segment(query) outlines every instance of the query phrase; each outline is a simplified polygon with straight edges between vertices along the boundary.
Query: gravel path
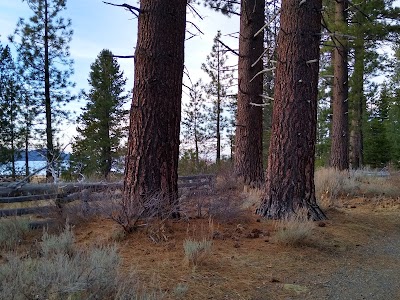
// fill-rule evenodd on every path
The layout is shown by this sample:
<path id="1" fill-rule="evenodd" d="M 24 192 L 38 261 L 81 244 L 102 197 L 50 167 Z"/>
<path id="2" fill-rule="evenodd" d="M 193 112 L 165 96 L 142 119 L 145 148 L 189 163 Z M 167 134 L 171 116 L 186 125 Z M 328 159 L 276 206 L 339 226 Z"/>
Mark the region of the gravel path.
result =
<path id="1" fill-rule="evenodd" d="M 389 235 L 373 241 L 367 245 L 351 250 L 351 265 L 344 255 L 341 265 L 337 270 L 328 277 L 315 279 L 317 280 L 313 282 L 324 282 L 316 286 L 316 289 L 310 289 L 310 293 L 306 296 L 291 299 L 316 299 L 339 300 L 400 300 L 400 227 L 397 232 L 393 232 Z M 354 263 L 354 257 L 358 257 L 356 267 Z"/>

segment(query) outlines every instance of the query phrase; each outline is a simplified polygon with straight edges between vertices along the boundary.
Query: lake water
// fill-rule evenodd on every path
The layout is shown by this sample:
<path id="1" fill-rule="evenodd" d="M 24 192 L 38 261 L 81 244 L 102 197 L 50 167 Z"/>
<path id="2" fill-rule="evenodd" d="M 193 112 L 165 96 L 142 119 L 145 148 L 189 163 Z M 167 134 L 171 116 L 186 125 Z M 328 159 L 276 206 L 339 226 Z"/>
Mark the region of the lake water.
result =
<path id="1" fill-rule="evenodd" d="M 38 175 L 45 175 L 46 173 L 46 168 L 45 170 L 46 165 L 46 161 L 31 161 L 30 160 L 29 165 L 30 175 L 38 170 L 43 168 L 44 169 L 40 171 L 36 174 Z M 25 173 L 25 161 L 17 161 L 15 162 L 17 175 L 24 175 Z M 0 164 L 0 175 L 11 175 L 11 164 Z M 65 161 L 62 165 L 67 166 L 68 165 L 68 161 Z"/>

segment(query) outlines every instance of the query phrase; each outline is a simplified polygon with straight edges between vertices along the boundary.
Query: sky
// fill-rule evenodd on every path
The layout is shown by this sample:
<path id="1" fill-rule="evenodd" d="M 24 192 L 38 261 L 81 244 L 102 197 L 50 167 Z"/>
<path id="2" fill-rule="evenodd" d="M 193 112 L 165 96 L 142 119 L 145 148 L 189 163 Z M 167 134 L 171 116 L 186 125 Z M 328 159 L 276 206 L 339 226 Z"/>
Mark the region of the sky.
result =
<path id="1" fill-rule="evenodd" d="M 74 68 L 75 72 L 72 79 L 76 84 L 75 92 L 89 88 L 87 82 L 90 71 L 90 67 L 102 49 L 109 49 L 116 55 L 133 55 L 136 42 L 137 30 L 137 20 L 134 15 L 122 8 L 104 4 L 101 0 L 67 0 L 67 10 L 62 15 L 72 20 L 72 28 L 74 32 L 70 46 L 71 57 L 74 61 Z M 205 73 L 201 69 L 201 64 L 206 61 L 206 56 L 210 53 L 214 37 L 219 29 L 223 35 L 239 31 L 239 16 L 229 18 L 201 6 L 195 6 L 204 19 L 195 18 L 188 10 L 187 18 L 198 26 L 204 34 L 190 39 L 185 44 L 185 65 L 189 72 L 191 80 L 195 82 L 201 78 L 205 78 Z M 0 0 L 0 39 L 3 46 L 9 43 L 7 37 L 13 33 L 20 17 L 28 19 L 32 14 L 26 3 L 21 0 Z M 133 87 L 134 66 L 133 59 L 117 59 L 127 79 L 126 89 L 130 91 Z M 67 142 L 76 134 L 75 124 L 68 124 L 62 138 Z M 79 114 L 79 109 L 85 105 L 84 101 L 69 104 L 69 110 L 76 110 Z M 237 48 L 238 39 L 223 37 L 224 41 L 233 48 Z M 123 0 L 117 1 L 109 0 L 108 2 L 119 4 L 126 2 L 135 5 L 137 1 L 129 1 Z M 196 32 L 193 28 L 189 30 Z"/>

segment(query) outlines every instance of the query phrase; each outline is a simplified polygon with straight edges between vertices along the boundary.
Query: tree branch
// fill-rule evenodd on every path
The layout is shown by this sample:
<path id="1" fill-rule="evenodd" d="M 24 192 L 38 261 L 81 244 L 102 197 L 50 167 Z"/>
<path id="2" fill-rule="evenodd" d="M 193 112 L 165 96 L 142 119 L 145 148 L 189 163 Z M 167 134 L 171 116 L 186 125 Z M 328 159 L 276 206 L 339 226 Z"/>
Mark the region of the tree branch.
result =
<path id="1" fill-rule="evenodd" d="M 231 52 L 238 56 L 240 56 L 239 53 L 228 46 L 220 40 L 216 40 Z"/>
<path id="2" fill-rule="evenodd" d="M 138 13 L 141 13 L 141 10 L 138 8 L 125 3 L 121 4 L 114 4 L 109 2 L 103 1 L 103 3 L 114 6 L 126 8 L 124 9 L 128 10 L 137 17 L 138 17 Z"/>
<path id="3" fill-rule="evenodd" d="M 133 55 L 125 55 L 127 56 L 121 55 L 112 55 L 112 57 L 119 58 L 135 58 L 135 56 Z"/>

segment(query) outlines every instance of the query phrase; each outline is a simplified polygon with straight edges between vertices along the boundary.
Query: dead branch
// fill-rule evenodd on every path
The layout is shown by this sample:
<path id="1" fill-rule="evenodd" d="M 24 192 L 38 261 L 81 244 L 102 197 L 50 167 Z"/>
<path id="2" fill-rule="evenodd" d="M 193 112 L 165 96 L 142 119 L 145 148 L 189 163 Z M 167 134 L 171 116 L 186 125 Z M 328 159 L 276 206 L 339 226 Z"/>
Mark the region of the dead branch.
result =
<path id="1" fill-rule="evenodd" d="M 268 72 L 273 71 L 277 68 L 275 67 L 271 67 L 273 68 L 268 68 L 263 70 L 259 72 L 255 75 L 253 77 L 249 82 L 251 82 L 258 76 L 262 74 Z"/>
<path id="2" fill-rule="evenodd" d="M 141 10 L 138 8 L 131 5 L 125 3 L 121 4 L 114 4 L 109 2 L 103 1 L 103 3 L 114 6 L 121 7 L 122 7 L 129 11 L 137 17 L 138 17 L 138 13 L 141 13 Z"/>
<path id="3" fill-rule="evenodd" d="M 119 58 L 135 58 L 135 56 L 133 55 L 125 55 L 127 56 L 121 55 L 112 55 L 112 57 Z"/>
<path id="4" fill-rule="evenodd" d="M 228 46 L 220 40 L 216 40 L 231 52 L 240 57 L 239 53 Z"/>

